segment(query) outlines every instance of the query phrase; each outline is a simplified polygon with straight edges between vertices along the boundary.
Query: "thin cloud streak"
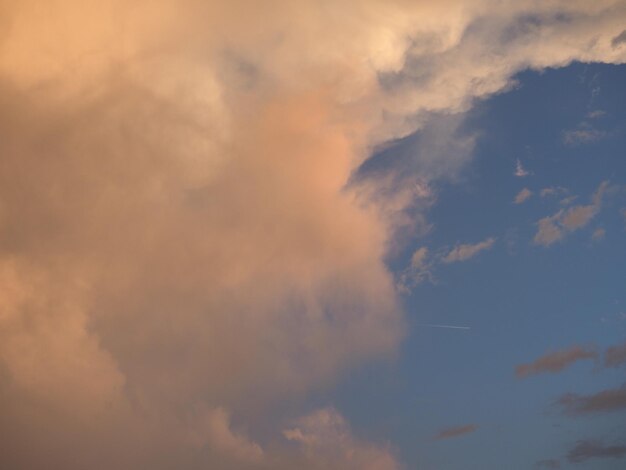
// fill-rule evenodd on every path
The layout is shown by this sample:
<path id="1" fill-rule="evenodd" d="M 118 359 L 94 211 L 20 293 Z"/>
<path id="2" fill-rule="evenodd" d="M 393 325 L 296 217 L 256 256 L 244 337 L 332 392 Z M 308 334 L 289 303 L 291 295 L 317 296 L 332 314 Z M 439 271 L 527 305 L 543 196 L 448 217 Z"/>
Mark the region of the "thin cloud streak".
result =
<path id="1" fill-rule="evenodd" d="M 568 460 L 573 463 L 581 463 L 591 459 L 595 459 L 600 458 L 605 459 L 609 458 L 614 459 L 620 459 L 626 456 L 626 445 L 606 445 L 597 440 L 581 440 L 568 452 L 567 457 Z"/>
<path id="2" fill-rule="evenodd" d="M 468 326 L 443 325 L 441 324 L 420 324 L 420 326 L 435 328 L 443 328 L 456 329 L 469 330 L 472 328 Z"/>
<path id="3" fill-rule="evenodd" d="M 579 346 L 574 346 L 568 349 L 548 353 L 538 358 L 531 363 L 518 365 L 515 369 L 515 373 L 518 378 L 523 378 L 532 375 L 544 373 L 558 373 L 578 361 L 597 358 L 597 353 L 594 349 L 586 348 Z"/>
<path id="4" fill-rule="evenodd" d="M 469 425 L 458 426 L 444 429 L 438 432 L 434 439 L 440 440 L 454 438 L 469 434 L 475 432 L 478 428 L 478 426 L 474 424 L 467 424 Z"/>
<path id="5" fill-rule="evenodd" d="M 626 383 L 619 388 L 605 390 L 595 394 L 587 395 L 581 395 L 570 393 L 564 395 L 558 399 L 557 404 L 563 407 L 564 411 L 568 414 L 573 415 L 619 411 L 626 409 Z"/>
<path id="6" fill-rule="evenodd" d="M 445 263 L 451 263 L 465 261 L 475 256 L 481 252 L 490 249 L 494 244 L 496 240 L 494 237 L 490 237 L 481 242 L 474 244 L 461 244 L 452 249 L 442 260 Z"/>

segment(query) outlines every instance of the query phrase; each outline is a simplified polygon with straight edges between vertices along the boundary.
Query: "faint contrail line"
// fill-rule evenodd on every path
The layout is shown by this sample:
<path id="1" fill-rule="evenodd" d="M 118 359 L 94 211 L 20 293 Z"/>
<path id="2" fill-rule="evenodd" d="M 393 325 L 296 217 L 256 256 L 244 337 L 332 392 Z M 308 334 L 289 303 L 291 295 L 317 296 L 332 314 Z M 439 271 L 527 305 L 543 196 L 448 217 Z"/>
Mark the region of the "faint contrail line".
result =
<path id="1" fill-rule="evenodd" d="M 469 330 L 472 329 L 468 326 L 457 326 L 451 325 L 431 324 L 421 324 L 421 326 L 431 327 L 436 328 L 441 328 L 458 329 Z"/>

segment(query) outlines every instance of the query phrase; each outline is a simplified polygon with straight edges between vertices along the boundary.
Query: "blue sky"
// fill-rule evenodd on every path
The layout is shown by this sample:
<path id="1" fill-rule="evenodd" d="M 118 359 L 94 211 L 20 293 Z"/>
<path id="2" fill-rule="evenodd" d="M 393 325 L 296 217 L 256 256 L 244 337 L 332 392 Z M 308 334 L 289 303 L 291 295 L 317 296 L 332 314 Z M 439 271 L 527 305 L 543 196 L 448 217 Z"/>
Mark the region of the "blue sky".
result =
<path id="1" fill-rule="evenodd" d="M 438 263 L 432 268 L 434 279 L 421 281 L 404 299 L 411 329 L 397 365 L 364 370 L 345 383 L 335 400 L 351 419 L 379 437 L 390 435 L 411 467 L 439 469 L 495 468 L 528 469 L 541 459 L 559 459 L 563 468 L 569 468 L 564 457 L 577 440 L 596 438 L 618 441 L 626 436 L 623 411 L 578 417 L 567 416 L 552 403 L 568 391 L 587 395 L 624 384 L 624 370 L 607 369 L 594 360 L 580 361 L 561 371 L 520 378 L 515 377 L 515 366 L 576 345 L 594 346 L 601 352 L 626 337 L 626 220 L 621 212 L 626 203 L 626 67 L 575 63 L 563 69 L 520 73 L 514 88 L 478 104 L 467 116 L 463 128 L 479 136 L 470 161 L 455 182 L 443 183 L 437 188 L 437 201 L 429 211 L 430 232 L 411 243 L 392 263 L 400 272 L 416 249 L 447 250 L 460 243 L 474 244 L 493 236 L 496 240 L 492 247 L 461 263 Z M 573 204 L 587 204 L 603 180 L 613 189 L 603 200 L 601 211 L 584 226 L 547 247 L 533 243 L 538 221 L 557 212 L 566 197 L 577 196 Z M 438 441 L 433 438 L 441 428 L 476 424 L 474 433 Z M 565 137 L 570 129 L 595 129 L 603 134 L 587 142 L 568 143 Z M 617 461 L 588 461 L 575 468 L 596 469 L 617 469 Z M 470 330 L 431 328 L 428 324 L 470 326 Z M 516 205 L 514 199 L 526 187 L 533 195 Z M 567 188 L 555 194 L 540 196 L 543 188 Z M 518 161 L 528 173 L 525 177 L 515 176 Z M 602 236 L 594 240 L 593 233 L 602 228 Z"/>

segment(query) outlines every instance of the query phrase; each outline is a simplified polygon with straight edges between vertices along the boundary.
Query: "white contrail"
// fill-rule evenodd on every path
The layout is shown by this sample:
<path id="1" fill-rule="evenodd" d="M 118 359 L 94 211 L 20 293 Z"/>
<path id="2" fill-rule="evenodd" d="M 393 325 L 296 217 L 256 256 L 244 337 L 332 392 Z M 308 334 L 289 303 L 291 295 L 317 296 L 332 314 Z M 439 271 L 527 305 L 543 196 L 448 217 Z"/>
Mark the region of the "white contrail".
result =
<path id="1" fill-rule="evenodd" d="M 431 324 L 421 324 L 421 326 L 431 327 L 436 328 L 441 328 L 458 329 L 469 330 L 472 329 L 468 326 L 457 326 L 451 325 Z"/>

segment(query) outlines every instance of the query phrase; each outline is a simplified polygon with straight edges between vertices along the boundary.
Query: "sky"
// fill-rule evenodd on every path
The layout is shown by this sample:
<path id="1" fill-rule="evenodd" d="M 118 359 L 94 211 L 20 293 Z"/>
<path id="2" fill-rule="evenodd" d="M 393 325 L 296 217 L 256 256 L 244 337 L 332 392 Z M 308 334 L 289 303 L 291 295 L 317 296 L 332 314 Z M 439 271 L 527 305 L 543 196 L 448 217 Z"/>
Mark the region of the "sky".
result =
<path id="1" fill-rule="evenodd" d="M 0 467 L 10 469 L 131 469 L 318 470 L 619 469 L 626 465 L 626 4 L 623 0 L 267 1 L 133 0 L 0 0 Z"/>

